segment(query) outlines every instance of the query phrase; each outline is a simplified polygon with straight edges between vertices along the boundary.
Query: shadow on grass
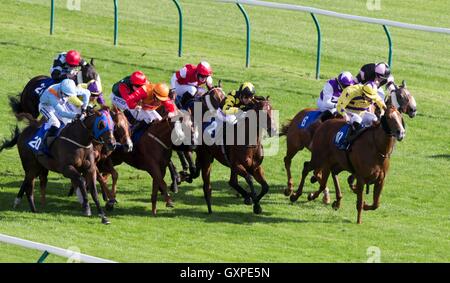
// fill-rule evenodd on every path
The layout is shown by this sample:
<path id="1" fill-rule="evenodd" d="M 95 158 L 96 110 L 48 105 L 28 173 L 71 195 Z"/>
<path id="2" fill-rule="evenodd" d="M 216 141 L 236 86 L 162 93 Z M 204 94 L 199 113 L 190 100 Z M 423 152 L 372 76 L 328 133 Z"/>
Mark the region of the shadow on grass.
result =
<path id="1" fill-rule="evenodd" d="M 436 159 L 445 159 L 450 160 L 450 154 L 436 154 L 438 155 L 434 155 L 428 156 L 428 157 Z"/>

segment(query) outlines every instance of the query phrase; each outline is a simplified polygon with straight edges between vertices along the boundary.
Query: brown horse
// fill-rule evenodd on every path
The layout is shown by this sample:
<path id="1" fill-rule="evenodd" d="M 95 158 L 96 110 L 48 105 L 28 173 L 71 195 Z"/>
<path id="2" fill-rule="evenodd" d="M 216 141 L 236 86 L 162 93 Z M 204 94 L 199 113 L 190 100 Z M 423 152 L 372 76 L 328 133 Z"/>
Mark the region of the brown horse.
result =
<path id="1" fill-rule="evenodd" d="M 236 125 L 231 126 L 234 136 L 233 143 L 223 145 L 217 144 L 209 145 L 203 144 L 197 148 L 197 168 L 201 168 L 202 173 L 204 197 L 206 201 L 208 209 L 208 213 L 212 213 L 211 204 L 211 188 L 210 183 L 211 165 L 214 159 L 218 160 L 222 164 L 230 168 L 230 176 L 229 185 L 241 194 L 244 198 L 244 202 L 249 205 L 253 202 L 253 212 L 259 215 L 262 211 L 260 201 L 265 194 L 269 191 L 269 186 L 265 179 L 263 169 L 261 166 L 263 159 L 263 148 L 261 142 L 261 129 L 266 128 L 270 137 L 276 132 L 275 124 L 272 118 L 272 107 L 268 98 L 259 97 L 255 97 L 252 103 L 251 109 L 247 113 L 255 112 L 256 124 L 251 124 L 249 120 L 244 118 Z M 243 177 L 246 181 L 249 187 L 251 192 L 249 193 L 240 186 L 238 182 L 238 175 Z M 253 178 L 261 185 L 261 192 L 257 195 L 254 187 Z M 250 134 L 252 126 L 256 133 L 256 143 L 250 142 Z M 243 133 L 238 128 L 245 130 L 245 135 L 244 143 L 237 142 L 238 136 Z M 257 113 L 264 112 L 266 124 L 260 121 L 260 117 Z M 244 127 L 239 127 L 241 122 Z M 228 140 L 225 136 L 223 140 Z M 227 127 L 225 123 L 223 127 Z"/>
<path id="2" fill-rule="evenodd" d="M 96 177 L 95 155 L 91 141 L 96 140 L 100 143 L 104 144 L 106 152 L 112 151 L 116 143 L 113 134 L 113 122 L 105 111 L 91 113 L 83 120 L 76 120 L 66 126 L 55 140 L 50 149 L 51 156 L 43 155 L 36 155 L 29 146 L 29 143 L 35 134 L 41 123 L 31 117 L 29 113 L 17 114 L 18 119 L 25 119 L 29 122 L 29 126 L 13 137 L 13 141 L 17 142 L 20 157 L 25 173 L 25 177 L 15 202 L 16 207 L 19 203 L 25 192 L 32 212 L 37 212 L 34 201 L 34 181 L 37 176 L 45 176 L 44 180 L 41 179 L 41 186 L 45 188 L 48 170 L 61 173 L 66 177 L 71 179 L 72 184 L 75 188 L 79 188 L 83 199 L 83 214 L 90 217 L 91 212 L 87 197 L 87 193 L 86 186 L 90 191 L 93 199 L 104 224 L 108 224 L 109 222 L 100 206 L 95 185 Z M 11 141 L 5 141 L 0 148 L 8 148 L 15 143 Z"/>
<path id="3" fill-rule="evenodd" d="M 320 119 L 317 120 L 308 127 L 304 128 L 299 128 L 298 126 L 309 112 L 319 110 L 316 108 L 306 108 L 301 111 L 291 120 L 287 124 L 283 126 L 281 131 L 280 136 L 286 135 L 287 151 L 284 160 L 288 180 L 287 187 L 284 192 L 287 197 L 293 193 L 293 181 L 291 173 L 291 162 L 296 153 L 306 148 L 311 151 L 312 141 L 315 132 L 322 123 L 323 121 Z M 417 109 L 415 100 L 407 88 L 405 81 L 399 87 L 395 84 L 393 84 L 386 102 L 387 105 L 394 105 L 402 113 L 407 113 L 412 119 L 416 114 Z M 327 204 L 330 202 L 328 194 L 324 194 L 323 202 Z M 354 177 L 350 176 L 348 180 L 352 184 Z M 329 118 L 338 118 L 336 115 Z"/>
<path id="4" fill-rule="evenodd" d="M 50 77 L 44 75 L 40 75 L 33 78 L 28 82 L 23 90 L 19 95 L 19 97 L 9 96 L 9 103 L 12 109 L 15 114 L 23 113 L 27 113 L 31 114 L 33 118 L 37 118 L 39 115 L 39 111 L 38 107 L 39 105 L 40 93 L 45 90 L 43 85 L 41 84 L 43 80 L 50 79 Z M 93 57 L 90 62 L 82 66 L 81 67 L 79 74 L 76 78 L 75 83 L 78 84 L 83 83 L 87 83 L 92 80 L 96 81 L 100 88 L 101 86 L 101 80 L 99 75 L 96 71 Z"/>
<path id="5" fill-rule="evenodd" d="M 313 138 L 312 147 L 312 155 L 311 160 L 304 163 L 302 174 L 302 178 L 297 192 L 291 195 L 291 201 L 296 201 L 302 193 L 305 179 L 310 171 L 314 170 L 315 177 L 319 182 L 320 186 L 319 190 L 309 195 L 307 200 L 312 200 L 318 197 L 321 192 L 326 188 L 326 184 L 330 173 L 335 177 L 340 172 L 345 170 L 351 172 L 355 177 L 357 181 L 356 188 L 354 191 L 357 195 L 357 223 L 361 224 L 361 214 L 362 210 L 374 210 L 379 207 L 379 200 L 389 166 L 389 161 L 396 140 L 401 141 L 405 135 L 405 131 L 404 122 L 401 114 L 392 104 L 386 111 L 386 113 L 381 117 L 380 122 L 363 133 L 360 138 L 355 141 L 350 152 L 338 149 L 334 144 L 336 134 L 345 123 L 344 121 L 334 119 L 326 121 L 317 129 Z M 373 205 L 368 205 L 363 202 L 363 189 L 365 184 L 374 184 Z M 334 177 L 334 182 L 336 193 L 336 200 L 333 204 L 333 208 L 339 209 L 342 196 L 339 184 Z"/>
<path id="6" fill-rule="evenodd" d="M 171 155 L 173 146 L 172 142 L 172 138 L 178 138 L 178 131 L 172 131 L 176 126 L 176 122 L 171 121 L 167 116 L 160 121 L 155 121 L 151 123 L 137 143 L 133 147 L 133 151 L 129 152 L 124 152 L 121 150 L 115 150 L 111 155 L 112 166 L 118 165 L 124 162 L 137 169 L 145 171 L 152 177 L 152 194 L 151 198 L 152 206 L 152 215 L 156 216 L 156 208 L 157 196 L 158 190 L 162 193 L 166 202 L 166 207 L 173 207 L 173 203 L 167 191 L 167 185 L 164 180 L 166 169 L 169 165 Z M 189 115 L 185 115 L 181 114 L 182 120 L 182 124 L 184 128 L 191 128 L 191 121 Z M 102 169 L 108 170 L 106 167 Z"/>

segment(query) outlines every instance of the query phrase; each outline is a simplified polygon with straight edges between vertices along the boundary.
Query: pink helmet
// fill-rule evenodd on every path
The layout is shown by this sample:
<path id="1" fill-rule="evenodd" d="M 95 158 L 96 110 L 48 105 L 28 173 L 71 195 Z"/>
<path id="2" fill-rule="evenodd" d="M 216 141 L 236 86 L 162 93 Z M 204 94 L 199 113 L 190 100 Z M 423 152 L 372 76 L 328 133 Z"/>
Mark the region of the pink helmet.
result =
<path id="1" fill-rule="evenodd" d="M 376 76 L 380 78 L 385 79 L 389 77 L 391 73 L 390 68 L 386 63 L 382 62 L 377 64 L 376 63 L 375 70 Z"/>
<path id="2" fill-rule="evenodd" d="M 198 74 L 199 74 L 203 76 L 210 76 L 212 73 L 212 69 L 209 63 L 205 61 L 203 61 L 198 64 L 196 69 Z"/>

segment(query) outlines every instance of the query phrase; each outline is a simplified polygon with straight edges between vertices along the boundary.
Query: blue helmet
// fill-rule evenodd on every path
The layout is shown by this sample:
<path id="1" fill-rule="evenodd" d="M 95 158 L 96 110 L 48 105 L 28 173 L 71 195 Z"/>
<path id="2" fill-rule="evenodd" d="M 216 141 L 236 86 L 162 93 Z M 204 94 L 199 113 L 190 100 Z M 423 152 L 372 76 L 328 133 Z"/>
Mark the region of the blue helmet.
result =
<path id="1" fill-rule="evenodd" d="M 70 97 L 72 96 L 76 96 L 77 92 L 76 90 L 76 86 L 74 81 L 70 79 L 64 79 L 60 84 L 60 91 L 65 95 Z"/>

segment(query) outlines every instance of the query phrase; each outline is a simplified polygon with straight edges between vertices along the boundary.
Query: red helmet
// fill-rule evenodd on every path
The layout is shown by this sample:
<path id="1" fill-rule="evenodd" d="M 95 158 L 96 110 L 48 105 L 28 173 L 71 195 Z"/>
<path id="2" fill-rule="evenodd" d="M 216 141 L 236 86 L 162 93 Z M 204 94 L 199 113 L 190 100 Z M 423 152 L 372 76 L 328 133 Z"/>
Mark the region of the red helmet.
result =
<path id="1" fill-rule="evenodd" d="M 212 73 L 212 69 L 208 62 L 204 61 L 201 61 L 197 66 L 197 73 L 203 76 L 210 76 Z"/>
<path id="2" fill-rule="evenodd" d="M 134 71 L 130 77 L 130 81 L 132 85 L 135 85 L 140 86 L 144 85 L 148 83 L 148 81 L 145 75 L 142 71 Z"/>
<path id="3" fill-rule="evenodd" d="M 66 57 L 66 62 L 71 66 L 78 66 L 80 63 L 81 56 L 79 52 L 75 50 L 71 50 L 67 52 Z"/>

